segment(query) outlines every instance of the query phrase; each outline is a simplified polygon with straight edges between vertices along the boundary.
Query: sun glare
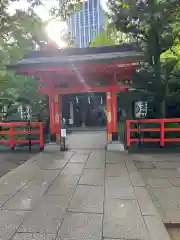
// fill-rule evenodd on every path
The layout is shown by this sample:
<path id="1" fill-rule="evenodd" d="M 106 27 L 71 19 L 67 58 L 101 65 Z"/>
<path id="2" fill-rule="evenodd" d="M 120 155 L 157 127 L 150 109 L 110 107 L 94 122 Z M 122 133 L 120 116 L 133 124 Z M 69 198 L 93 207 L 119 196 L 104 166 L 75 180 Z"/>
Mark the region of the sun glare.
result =
<path id="1" fill-rule="evenodd" d="M 46 31 L 48 35 L 51 40 L 55 41 L 58 46 L 63 48 L 66 47 L 67 47 L 67 42 L 63 40 L 63 35 L 66 33 L 67 29 L 67 24 L 64 22 L 59 21 L 55 20 L 53 20 L 49 22 L 46 28 Z"/>

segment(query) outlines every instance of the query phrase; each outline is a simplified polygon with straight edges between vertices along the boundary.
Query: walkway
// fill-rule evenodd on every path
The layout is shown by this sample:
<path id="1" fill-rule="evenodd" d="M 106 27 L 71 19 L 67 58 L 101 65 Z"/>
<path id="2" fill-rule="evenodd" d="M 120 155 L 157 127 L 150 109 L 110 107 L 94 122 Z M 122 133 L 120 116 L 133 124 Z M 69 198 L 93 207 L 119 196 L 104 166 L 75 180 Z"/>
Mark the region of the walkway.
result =
<path id="1" fill-rule="evenodd" d="M 158 211 L 164 223 L 180 224 L 180 160 L 180 154 L 175 153 L 167 154 L 153 154 L 149 155 L 149 154 L 134 155 L 133 159 L 135 164 L 138 169 L 141 176 L 142 177 L 148 191 L 151 196 L 152 200 Z"/>
<path id="2" fill-rule="evenodd" d="M 103 144 L 105 135 L 103 132 L 95 140 L 96 133 L 92 133 L 88 136 L 80 135 L 85 133 L 76 133 L 78 134 L 69 136 L 69 145 L 73 149 L 63 154 L 59 152 L 57 147 L 53 145 L 47 146 L 46 151 L 30 159 L 18 168 L 9 173 L 0 179 L 0 239 L 5 240 L 115 240 L 157 240 L 161 239 L 166 240 L 170 240 L 169 236 L 153 205 L 145 188 L 142 180 L 133 162 L 126 153 L 105 152 Z"/>

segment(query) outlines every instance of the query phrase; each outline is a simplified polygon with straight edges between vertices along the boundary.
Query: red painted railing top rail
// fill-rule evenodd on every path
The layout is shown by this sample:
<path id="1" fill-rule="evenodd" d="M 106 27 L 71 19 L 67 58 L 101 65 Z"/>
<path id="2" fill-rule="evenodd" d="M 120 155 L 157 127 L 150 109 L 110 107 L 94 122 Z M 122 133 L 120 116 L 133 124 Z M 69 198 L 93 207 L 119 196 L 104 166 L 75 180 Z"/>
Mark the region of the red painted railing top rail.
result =
<path id="1" fill-rule="evenodd" d="M 135 123 L 159 123 L 163 122 L 168 123 L 180 123 L 180 118 L 167 118 L 169 119 L 164 118 L 164 119 L 162 118 L 160 119 L 145 119 L 131 120 L 126 120 L 126 122 Z"/>
<path id="2" fill-rule="evenodd" d="M 0 122 L 0 127 L 3 128 L 8 128 L 7 130 L 5 129 L 0 130 L 0 136 L 3 135 L 9 136 L 9 138 L 7 139 L 0 139 L 0 144 L 5 144 L 10 145 L 10 149 L 14 149 L 15 145 L 18 144 L 24 144 L 24 143 L 28 144 L 29 142 L 29 140 L 23 139 L 16 139 L 15 136 L 18 135 L 28 135 L 29 131 L 27 127 L 27 122 L 9 122 L 3 123 L 5 122 Z M 44 149 L 44 127 L 42 122 L 30 122 L 29 125 L 32 128 L 30 132 L 32 137 L 33 134 L 39 135 L 39 139 L 31 139 L 31 143 L 34 144 L 39 144 L 41 150 Z M 18 127 L 22 127 L 24 129 L 15 129 Z M 38 129 L 33 129 L 33 127 L 38 127 Z"/>
<path id="3" fill-rule="evenodd" d="M 132 143 L 145 142 L 143 143 L 154 142 L 159 142 L 161 147 L 164 147 L 166 142 L 172 143 L 174 142 L 175 143 L 180 142 L 180 138 L 166 138 L 165 136 L 165 132 L 180 132 L 180 124 L 179 125 L 179 127 L 167 128 L 165 127 L 165 123 L 176 123 L 180 123 L 180 119 L 180 118 L 174 118 L 170 119 L 148 119 L 130 120 L 126 120 L 126 129 L 127 147 L 130 147 Z M 138 137 L 132 137 L 131 134 L 133 132 L 139 133 L 148 132 L 160 132 L 160 136 L 156 138 L 146 138 L 142 136 Z M 152 125 L 154 123 L 158 123 L 159 125 L 159 127 L 151 127 L 151 123 Z M 144 124 L 142 123 L 146 123 L 146 127 L 140 126 L 140 124 Z M 131 125 L 134 124 L 133 128 L 131 128 Z"/>
<path id="4" fill-rule="evenodd" d="M 8 127 L 12 126 L 17 127 L 26 127 L 27 126 L 27 122 L 0 122 L 0 127 Z M 30 126 L 33 127 L 37 127 L 35 126 L 39 127 L 43 125 L 43 123 L 41 122 L 30 122 Z"/>

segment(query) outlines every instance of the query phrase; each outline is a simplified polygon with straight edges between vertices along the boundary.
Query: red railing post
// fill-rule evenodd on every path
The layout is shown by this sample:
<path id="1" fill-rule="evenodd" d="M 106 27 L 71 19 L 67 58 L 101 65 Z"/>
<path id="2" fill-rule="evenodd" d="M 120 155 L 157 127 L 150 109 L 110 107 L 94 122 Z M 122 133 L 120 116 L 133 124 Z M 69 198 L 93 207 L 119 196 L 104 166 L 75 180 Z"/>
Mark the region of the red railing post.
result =
<path id="1" fill-rule="evenodd" d="M 131 120 L 126 120 L 126 136 L 127 140 L 126 138 L 127 146 L 128 147 L 132 146 L 131 145 L 131 141 L 130 137 L 131 139 L 130 132 L 130 128 Z"/>
<path id="2" fill-rule="evenodd" d="M 13 151 L 15 143 L 14 142 L 14 127 L 13 123 L 10 123 L 10 147 Z"/>
<path id="3" fill-rule="evenodd" d="M 40 149 L 44 149 L 44 134 L 43 123 L 40 123 L 39 128 L 41 129 L 39 129 L 40 143 Z"/>
<path id="4" fill-rule="evenodd" d="M 164 144 L 165 140 L 164 142 L 165 132 L 165 128 L 164 123 L 165 123 L 164 119 L 161 119 L 160 122 L 160 146 L 163 147 L 164 147 Z"/>

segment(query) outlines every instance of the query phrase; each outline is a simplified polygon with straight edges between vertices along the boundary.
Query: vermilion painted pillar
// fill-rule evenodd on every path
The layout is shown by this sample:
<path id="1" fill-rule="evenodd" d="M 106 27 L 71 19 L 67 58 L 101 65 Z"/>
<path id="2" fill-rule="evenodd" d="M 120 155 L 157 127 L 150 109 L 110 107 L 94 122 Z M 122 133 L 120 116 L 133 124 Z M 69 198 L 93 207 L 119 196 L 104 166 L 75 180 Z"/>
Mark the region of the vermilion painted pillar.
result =
<path id="1" fill-rule="evenodd" d="M 50 123 L 50 127 L 51 141 L 53 137 L 51 136 L 55 135 L 55 131 L 56 133 L 55 128 L 55 105 L 54 98 L 53 94 L 50 94 L 49 97 L 49 107 Z"/>
<path id="2" fill-rule="evenodd" d="M 106 103 L 107 113 L 106 111 L 107 117 L 107 140 L 108 142 L 112 142 L 112 110 L 111 97 L 111 93 L 109 92 L 107 92 L 106 99 Z"/>
<path id="3" fill-rule="evenodd" d="M 114 90 L 111 94 L 112 94 L 111 98 L 112 110 L 112 140 L 114 141 L 118 140 L 118 131 L 117 116 L 117 94 Z"/>
<path id="4" fill-rule="evenodd" d="M 56 138 L 56 142 L 60 143 L 58 142 L 60 142 L 61 132 L 61 120 L 62 116 L 61 111 L 61 98 L 57 93 L 54 97 L 55 107 L 55 126 Z"/>

